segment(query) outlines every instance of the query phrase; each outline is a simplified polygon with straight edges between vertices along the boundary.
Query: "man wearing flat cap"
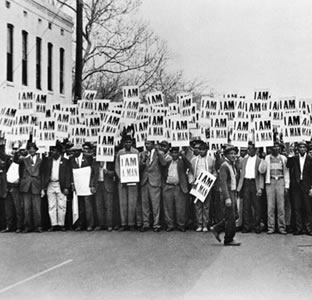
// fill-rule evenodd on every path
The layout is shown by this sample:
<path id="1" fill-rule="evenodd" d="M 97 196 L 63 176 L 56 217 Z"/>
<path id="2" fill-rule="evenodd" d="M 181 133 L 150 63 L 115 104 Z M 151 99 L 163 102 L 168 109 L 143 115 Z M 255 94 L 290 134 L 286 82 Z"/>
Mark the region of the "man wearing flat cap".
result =
<path id="1" fill-rule="evenodd" d="M 224 241 L 224 246 L 240 246 L 241 243 L 235 241 L 234 238 L 236 231 L 236 226 L 235 221 L 237 214 L 237 191 L 236 193 L 238 176 L 235 164 L 236 155 L 239 149 L 231 145 L 226 145 L 224 152 L 224 162 L 221 164 L 219 176 L 220 176 L 220 185 L 221 195 L 220 200 L 224 202 L 224 217 L 220 222 L 215 225 L 211 227 L 211 231 L 219 242 L 221 242 L 220 236 L 221 232 L 225 232 Z"/>
<path id="2" fill-rule="evenodd" d="M 48 158 L 45 164 L 44 173 L 44 182 L 43 186 L 47 193 L 50 220 L 51 222 L 51 228 L 47 231 L 54 231 L 58 225 L 63 232 L 65 229 L 65 217 L 66 213 L 67 197 L 71 184 L 71 172 L 70 165 L 68 160 L 62 156 L 62 152 L 63 148 L 61 144 L 57 142 L 55 147 L 51 147 L 51 157 Z"/>
<path id="3" fill-rule="evenodd" d="M 291 190 L 294 202 L 295 224 L 295 229 L 294 234 L 297 235 L 301 234 L 305 231 L 308 235 L 312 235 L 312 205 L 311 201 L 312 191 L 312 161 L 311 157 L 307 155 L 307 145 L 305 141 L 303 141 L 298 143 L 298 154 L 296 155 L 292 152 L 288 155 L 287 166 L 290 170 L 291 176 Z"/>
<path id="4" fill-rule="evenodd" d="M 44 195 L 42 178 L 43 180 L 43 167 L 42 160 L 36 153 L 38 149 L 35 143 L 29 143 L 27 148 L 29 155 L 21 160 L 20 167 L 22 171 L 22 175 L 20 183 L 20 191 L 22 195 L 24 211 L 24 233 L 30 232 L 33 228 L 37 232 L 42 233 L 41 201 L 41 196 Z"/>

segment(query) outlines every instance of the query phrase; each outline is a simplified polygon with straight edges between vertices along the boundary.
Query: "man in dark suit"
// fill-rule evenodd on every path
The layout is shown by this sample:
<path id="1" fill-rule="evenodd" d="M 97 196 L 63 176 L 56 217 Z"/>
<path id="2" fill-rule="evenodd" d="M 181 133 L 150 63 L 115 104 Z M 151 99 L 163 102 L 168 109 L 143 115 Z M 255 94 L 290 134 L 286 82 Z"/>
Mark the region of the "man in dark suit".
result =
<path id="1" fill-rule="evenodd" d="M 305 229 L 308 235 L 312 235 L 312 205 L 311 201 L 312 191 L 312 161 L 311 157 L 307 155 L 307 146 L 305 141 L 298 143 L 298 154 L 294 156 L 294 152 L 290 154 L 287 161 L 287 166 L 290 170 L 291 178 L 290 178 L 295 211 L 295 221 L 296 227 L 294 233 L 296 235 L 302 234 Z"/>
<path id="2" fill-rule="evenodd" d="M 259 167 L 261 160 L 256 154 L 256 149 L 254 144 L 248 144 L 248 155 L 243 158 L 240 164 L 240 168 L 239 172 L 240 176 L 237 189 L 238 193 L 242 191 L 243 205 L 243 227 L 242 232 L 245 233 L 250 232 L 253 226 L 257 234 L 261 232 L 260 224 L 261 212 L 261 203 L 260 203 L 263 187 L 264 189 L 264 180 L 263 176 L 259 171 Z"/>
<path id="3" fill-rule="evenodd" d="M 92 166 L 90 182 L 90 188 L 92 193 L 95 194 L 95 202 L 96 222 L 96 226 L 94 230 L 98 231 L 104 229 L 105 223 L 106 221 L 107 231 L 113 231 L 113 209 L 114 187 L 115 183 L 114 178 L 115 177 L 114 164 L 113 162 L 98 162 L 94 161 Z"/>
<path id="4" fill-rule="evenodd" d="M 175 227 L 175 223 L 174 216 L 176 216 L 176 221 L 178 230 L 184 232 L 186 224 L 186 203 L 188 195 L 189 189 L 188 179 L 187 175 L 187 171 L 192 169 L 191 163 L 187 160 L 185 156 L 179 156 L 179 147 L 174 147 L 170 149 L 170 154 L 172 158 L 167 164 L 164 169 L 164 190 L 163 190 L 165 218 L 167 227 L 166 231 L 168 232 L 173 231 Z"/>
<path id="5" fill-rule="evenodd" d="M 153 218 L 153 229 L 156 233 L 160 231 L 160 226 L 159 222 L 160 212 L 161 181 L 161 166 L 166 166 L 166 161 L 163 155 L 155 145 L 153 140 L 151 138 L 147 138 L 145 142 L 146 150 L 140 153 L 140 169 L 141 177 L 140 179 L 142 200 L 143 222 L 144 224 L 140 231 L 145 231 L 149 229 L 150 225 L 150 201 L 152 206 Z"/>
<path id="6" fill-rule="evenodd" d="M 93 231 L 95 223 L 94 217 L 93 202 L 93 198 L 90 191 L 90 195 L 86 196 L 78 196 L 78 202 L 79 218 L 77 222 L 77 226 L 75 230 L 80 232 L 85 226 L 87 231 Z M 78 146 L 73 146 L 71 150 L 73 154 L 70 158 L 70 163 L 72 170 L 79 168 L 90 167 L 91 169 L 92 164 L 91 157 L 85 156 L 82 152 L 82 148 Z M 86 178 L 87 181 L 90 182 L 90 178 Z M 73 181 L 73 188 L 75 191 L 74 183 Z"/>
<path id="7" fill-rule="evenodd" d="M 51 228 L 47 231 L 54 231 L 58 225 L 62 229 L 60 230 L 65 231 L 65 221 L 67 198 L 69 191 L 71 183 L 71 171 L 69 161 L 61 155 L 62 153 L 62 145 L 58 142 L 55 147 L 51 147 L 51 157 L 48 158 L 44 165 L 44 182 L 43 186 L 47 193 L 50 220 L 51 222 Z"/>
<path id="8" fill-rule="evenodd" d="M 34 226 L 35 231 L 41 233 L 42 231 L 41 206 L 41 198 L 44 194 L 42 187 L 43 170 L 42 169 L 42 160 L 36 153 L 38 149 L 35 143 L 28 143 L 27 149 L 30 155 L 21 160 L 20 168 L 22 169 L 22 175 L 20 183 L 20 191 L 22 195 L 24 210 L 24 233 L 30 232 Z"/>
<path id="9" fill-rule="evenodd" d="M 224 242 L 224 246 L 240 246 L 241 243 L 236 242 L 234 238 L 236 231 L 235 219 L 237 214 L 237 205 L 236 207 L 237 195 L 236 189 L 237 187 L 237 171 L 235 165 L 235 157 L 237 153 L 237 148 L 231 145 L 227 145 L 224 150 L 224 155 L 225 159 L 220 168 L 220 179 L 221 201 L 224 201 L 225 210 L 224 217 L 220 222 L 215 225 L 211 227 L 211 231 L 219 242 L 221 242 L 220 236 L 219 236 L 221 232 L 225 231 Z"/>

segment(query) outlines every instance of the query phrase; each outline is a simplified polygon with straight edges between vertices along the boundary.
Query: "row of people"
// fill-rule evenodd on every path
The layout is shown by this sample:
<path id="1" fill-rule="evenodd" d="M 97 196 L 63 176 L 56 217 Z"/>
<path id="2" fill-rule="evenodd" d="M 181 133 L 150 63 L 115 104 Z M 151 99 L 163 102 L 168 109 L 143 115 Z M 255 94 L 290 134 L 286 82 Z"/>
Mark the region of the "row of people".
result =
<path id="1" fill-rule="evenodd" d="M 291 154 L 288 158 L 281 154 L 280 145 L 276 143 L 269 154 L 264 159 L 259 156 L 254 145 L 249 144 L 246 157 L 237 157 L 237 149 L 230 146 L 226 149 L 235 150 L 232 159 L 234 164 L 221 175 L 221 166 L 226 165 L 224 153 L 218 152 L 215 157 L 207 156 L 207 144 L 201 141 L 194 141 L 191 148 L 186 148 L 181 151 L 177 148 L 170 148 L 169 143 L 165 141 L 157 145 L 151 140 L 146 140 L 144 151 L 139 152 L 133 145 L 132 137 L 125 137 L 122 149 L 118 151 L 115 162 L 96 162 L 93 157 L 92 146 L 88 143 L 80 147 L 67 148 L 59 143 L 51 149 L 50 157 L 40 158 L 36 153 L 38 149 L 35 144 L 28 144 L 28 151 L 18 151 L 12 159 L 5 155 L 3 147 L 0 152 L 0 195 L 1 211 L 6 221 L 4 232 L 15 230 L 19 232 L 42 231 L 41 198 L 46 195 L 48 199 L 48 208 L 51 225 L 49 232 L 59 227 L 64 230 L 66 211 L 71 214 L 71 201 L 75 188 L 73 180 L 73 169 L 91 166 L 90 189 L 93 195 L 85 196 L 78 196 L 79 217 L 74 230 L 100 230 L 106 228 L 111 231 L 114 225 L 113 217 L 114 201 L 118 200 L 120 216 L 120 231 L 138 228 L 143 232 L 152 228 L 157 233 L 164 223 L 167 231 L 178 230 L 185 231 L 192 221 L 196 224 L 196 232 L 209 231 L 209 226 L 225 220 L 226 207 L 232 207 L 235 221 L 237 206 L 236 192 L 240 196 L 238 202 L 239 210 L 237 223 L 241 222 L 242 232 L 250 232 L 253 228 L 257 233 L 261 232 L 261 222 L 267 223 L 267 232 L 272 233 L 276 230 L 285 235 L 287 226 L 292 224 L 295 235 L 305 233 L 312 235 L 311 223 L 312 165 L 311 159 L 307 154 L 307 145 L 303 142 L 298 144 L 298 155 Z M 198 201 L 193 205 L 194 198 L 188 194 L 192 185 L 203 169 L 218 177 L 214 187 L 204 202 Z M 120 156 L 131 153 L 137 155 L 140 163 L 140 183 L 120 183 Z M 19 166 L 19 181 L 7 183 L 6 174 L 12 161 Z M 277 207 L 277 227 L 275 223 L 275 207 Z M 262 212 L 267 202 L 267 213 Z M 285 213 L 292 222 L 285 220 Z M 216 227 L 212 227 L 213 232 L 217 233 Z M 228 188 L 226 181 L 231 178 Z M 116 198 L 116 185 L 119 194 Z"/>

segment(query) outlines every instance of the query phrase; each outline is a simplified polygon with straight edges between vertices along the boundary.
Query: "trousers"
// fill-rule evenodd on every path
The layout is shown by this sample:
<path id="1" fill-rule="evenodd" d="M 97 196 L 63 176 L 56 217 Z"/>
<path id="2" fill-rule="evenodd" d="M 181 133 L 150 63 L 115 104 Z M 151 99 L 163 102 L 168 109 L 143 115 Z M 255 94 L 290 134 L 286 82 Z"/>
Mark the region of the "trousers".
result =
<path id="1" fill-rule="evenodd" d="M 39 194 L 33 194 L 29 192 L 25 193 L 22 193 L 23 204 L 24 210 L 24 229 L 28 229 L 29 230 L 33 228 L 41 228 L 42 224 L 40 223 L 42 222 L 41 217 L 41 198 Z"/>
<path id="2" fill-rule="evenodd" d="M 49 209 L 49 213 L 51 224 L 51 226 L 64 226 L 65 224 L 66 207 L 67 203 L 67 197 L 61 191 L 60 185 L 59 182 L 50 182 L 47 189 L 48 205 Z"/>
<path id="3" fill-rule="evenodd" d="M 150 204 L 152 208 L 153 220 L 153 228 L 158 228 L 160 227 L 159 223 L 160 211 L 160 205 L 161 187 L 157 187 L 151 186 L 148 182 L 141 187 L 142 202 L 143 222 L 143 226 L 145 227 L 149 227 L 150 225 L 150 215 L 151 211 L 150 206 Z"/>
<path id="4" fill-rule="evenodd" d="M 94 219 L 93 199 L 93 196 L 78 196 L 78 201 L 79 217 L 77 222 L 79 227 L 94 227 L 95 222 Z"/>
<path id="5" fill-rule="evenodd" d="M 175 228 L 175 218 L 177 226 L 184 228 L 186 224 L 186 201 L 188 194 L 183 193 L 179 185 L 168 185 L 166 184 L 163 191 L 164 208 L 165 220 L 167 227 L 171 228 Z"/>
<path id="6" fill-rule="evenodd" d="M 18 229 L 22 229 L 23 227 L 24 220 L 23 207 L 23 203 L 21 195 L 20 197 L 19 188 L 17 187 L 12 187 L 9 192 L 5 201 L 5 202 L 6 224 L 7 228 L 11 229 L 16 227 Z"/>
<path id="7" fill-rule="evenodd" d="M 95 196 L 95 202 L 96 222 L 97 226 L 104 227 L 106 222 L 106 227 L 112 227 L 113 225 L 113 193 L 107 191 L 105 188 L 104 182 L 98 182 L 98 184 Z"/>
<path id="8" fill-rule="evenodd" d="M 134 226 L 136 223 L 136 209 L 137 205 L 138 191 L 137 184 L 133 185 L 128 185 L 124 183 L 119 183 L 118 187 L 119 193 L 120 211 L 121 221 L 121 225 L 124 226 Z"/>
<path id="9" fill-rule="evenodd" d="M 195 204 L 195 210 L 197 225 L 199 227 L 207 227 L 209 222 L 209 214 L 211 199 L 211 195 L 209 192 L 209 194 L 205 200 L 206 201 L 202 202 L 198 200 Z"/>

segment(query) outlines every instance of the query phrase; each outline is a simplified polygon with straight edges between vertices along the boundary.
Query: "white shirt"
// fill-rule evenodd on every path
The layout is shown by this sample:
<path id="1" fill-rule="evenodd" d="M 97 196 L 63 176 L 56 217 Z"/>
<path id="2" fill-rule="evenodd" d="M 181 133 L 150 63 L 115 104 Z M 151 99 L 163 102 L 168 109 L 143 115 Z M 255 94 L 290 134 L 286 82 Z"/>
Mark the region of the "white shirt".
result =
<path id="1" fill-rule="evenodd" d="M 35 156 L 30 156 L 31 160 L 32 158 L 33 164 L 34 165 L 35 165 L 37 160 L 37 155 L 33 155 Z"/>
<path id="2" fill-rule="evenodd" d="M 303 178 L 303 170 L 306 157 L 307 154 L 305 153 L 303 156 L 299 155 L 300 171 L 300 180 L 304 179 Z"/>
<path id="3" fill-rule="evenodd" d="M 51 181 L 59 181 L 59 169 L 61 160 L 61 156 L 57 159 L 58 160 L 52 159 L 52 166 L 51 177 Z"/>
<path id="4" fill-rule="evenodd" d="M 203 157 L 199 155 L 198 157 L 198 161 L 195 175 L 195 178 L 198 178 L 201 172 L 204 171 L 208 171 L 207 169 L 206 160 L 206 156 Z"/>
<path id="5" fill-rule="evenodd" d="M 78 162 L 78 167 L 81 168 L 83 155 L 82 153 L 77 157 L 76 158 L 76 162 Z"/>
<path id="6" fill-rule="evenodd" d="M 246 166 L 245 173 L 245 177 L 243 178 L 250 179 L 255 179 L 255 171 L 256 159 L 256 155 L 252 156 L 254 157 L 248 156 Z"/>
<path id="7" fill-rule="evenodd" d="M 155 149 L 153 148 L 150 153 L 150 159 L 149 164 L 151 164 L 153 160 L 153 156 L 155 151 Z"/>

